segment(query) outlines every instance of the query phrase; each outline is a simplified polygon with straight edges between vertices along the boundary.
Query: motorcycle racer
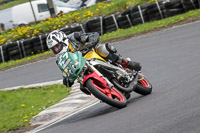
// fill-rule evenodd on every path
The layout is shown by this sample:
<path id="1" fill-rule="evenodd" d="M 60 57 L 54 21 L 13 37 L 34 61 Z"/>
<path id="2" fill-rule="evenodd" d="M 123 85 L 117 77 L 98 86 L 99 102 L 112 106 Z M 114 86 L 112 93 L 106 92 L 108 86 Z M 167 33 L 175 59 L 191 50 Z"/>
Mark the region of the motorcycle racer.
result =
<path id="1" fill-rule="evenodd" d="M 77 32 L 72 33 L 68 35 L 67 36 L 64 32 L 57 30 L 55 30 L 48 34 L 46 41 L 48 47 L 56 56 L 56 60 L 59 58 L 59 55 L 67 51 L 71 52 L 80 51 L 84 54 L 84 49 L 88 49 L 92 47 L 94 47 L 96 51 L 97 55 L 98 54 L 106 60 L 110 60 L 115 63 L 121 64 L 123 67 L 128 68 L 132 70 L 139 71 L 141 70 L 141 66 L 140 63 L 136 62 L 129 61 L 124 58 L 118 54 L 116 48 L 108 44 L 99 44 L 99 34 L 96 32 L 89 33 Z M 67 85 L 66 79 L 64 76 L 63 80 L 63 84 L 66 85 Z M 71 87 L 74 84 L 72 83 L 67 84 Z M 56 61 L 57 63 L 58 65 L 58 62 Z"/>

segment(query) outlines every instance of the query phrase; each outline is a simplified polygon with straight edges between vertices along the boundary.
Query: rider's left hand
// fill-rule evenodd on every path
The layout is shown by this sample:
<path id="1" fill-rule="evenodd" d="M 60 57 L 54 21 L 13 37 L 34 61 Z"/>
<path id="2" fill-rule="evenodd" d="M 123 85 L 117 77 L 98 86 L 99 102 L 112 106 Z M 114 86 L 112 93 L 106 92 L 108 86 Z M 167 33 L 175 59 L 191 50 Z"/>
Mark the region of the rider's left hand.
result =
<path id="1" fill-rule="evenodd" d="M 81 52 L 83 55 L 87 53 L 90 49 L 95 47 L 97 45 L 93 43 L 89 43 L 87 44 L 86 44 L 82 50 L 81 51 Z"/>
<path id="2" fill-rule="evenodd" d="M 84 48 L 85 50 L 85 48 L 89 49 L 96 46 L 96 44 L 94 43 L 89 43 L 85 45 Z"/>

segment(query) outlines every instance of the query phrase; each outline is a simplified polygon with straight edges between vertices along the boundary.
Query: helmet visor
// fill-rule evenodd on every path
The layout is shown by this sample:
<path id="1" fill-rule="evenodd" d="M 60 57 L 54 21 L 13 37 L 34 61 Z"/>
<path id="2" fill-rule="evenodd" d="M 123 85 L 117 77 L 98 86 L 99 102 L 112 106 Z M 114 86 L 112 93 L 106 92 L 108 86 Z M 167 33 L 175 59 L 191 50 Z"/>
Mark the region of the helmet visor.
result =
<path id="1" fill-rule="evenodd" d="M 61 50 L 62 52 L 63 47 L 63 43 L 59 43 L 57 44 L 53 47 L 51 48 L 54 54 L 58 54 Z"/>

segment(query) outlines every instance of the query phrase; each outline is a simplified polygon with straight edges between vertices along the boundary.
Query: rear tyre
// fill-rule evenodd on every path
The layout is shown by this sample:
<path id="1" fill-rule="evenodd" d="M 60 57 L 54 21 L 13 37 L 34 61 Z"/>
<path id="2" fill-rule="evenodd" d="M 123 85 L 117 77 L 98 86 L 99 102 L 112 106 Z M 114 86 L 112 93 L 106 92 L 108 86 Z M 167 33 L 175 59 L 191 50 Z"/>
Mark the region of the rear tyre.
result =
<path id="1" fill-rule="evenodd" d="M 142 95 L 146 95 L 151 94 L 152 90 L 152 86 L 150 82 L 145 78 L 142 80 L 138 81 L 138 83 L 135 89 L 134 88 L 134 92 L 135 92 Z"/>
<path id="2" fill-rule="evenodd" d="M 94 79 L 88 79 L 86 82 L 86 86 L 91 93 L 96 97 L 102 101 L 110 105 L 115 107 L 120 108 L 126 107 L 127 103 L 126 97 L 118 90 L 115 88 L 108 89 L 108 88 L 103 87 L 99 81 Z"/>

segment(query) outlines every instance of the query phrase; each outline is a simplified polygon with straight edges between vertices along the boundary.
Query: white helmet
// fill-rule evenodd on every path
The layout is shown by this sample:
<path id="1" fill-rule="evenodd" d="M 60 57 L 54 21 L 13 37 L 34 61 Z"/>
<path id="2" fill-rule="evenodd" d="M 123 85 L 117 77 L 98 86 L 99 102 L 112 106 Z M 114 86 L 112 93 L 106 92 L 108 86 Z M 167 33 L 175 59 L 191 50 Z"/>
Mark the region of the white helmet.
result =
<path id="1" fill-rule="evenodd" d="M 47 37 L 46 42 L 49 49 L 55 54 L 59 54 L 64 52 L 68 50 L 69 44 L 69 40 L 64 32 L 57 30 L 55 30 L 50 33 L 49 34 Z"/>

